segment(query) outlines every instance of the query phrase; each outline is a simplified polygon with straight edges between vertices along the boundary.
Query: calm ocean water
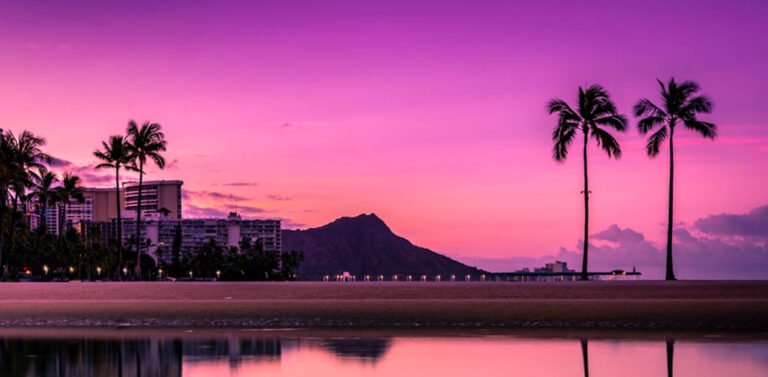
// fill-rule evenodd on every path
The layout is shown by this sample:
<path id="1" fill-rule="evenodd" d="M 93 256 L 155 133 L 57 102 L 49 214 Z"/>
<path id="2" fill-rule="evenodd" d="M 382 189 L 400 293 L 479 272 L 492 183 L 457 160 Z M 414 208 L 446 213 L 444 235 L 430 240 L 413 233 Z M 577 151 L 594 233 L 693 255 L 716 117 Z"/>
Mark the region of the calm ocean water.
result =
<path id="1" fill-rule="evenodd" d="M 140 334 L 72 332 L 63 335 L 54 329 L 47 332 L 0 334 L 0 376 L 210 376 L 215 377 L 238 376 L 489 376 L 695 376 L 768 376 L 768 337 L 742 337 L 687 334 L 683 337 L 658 335 L 640 338 L 636 336 L 615 336 L 603 333 L 598 336 L 549 333 L 545 335 L 477 332 L 448 333 L 436 332 L 398 332 L 392 336 L 385 331 L 307 333 L 242 331 L 238 330 L 195 332 L 184 331 Z"/>

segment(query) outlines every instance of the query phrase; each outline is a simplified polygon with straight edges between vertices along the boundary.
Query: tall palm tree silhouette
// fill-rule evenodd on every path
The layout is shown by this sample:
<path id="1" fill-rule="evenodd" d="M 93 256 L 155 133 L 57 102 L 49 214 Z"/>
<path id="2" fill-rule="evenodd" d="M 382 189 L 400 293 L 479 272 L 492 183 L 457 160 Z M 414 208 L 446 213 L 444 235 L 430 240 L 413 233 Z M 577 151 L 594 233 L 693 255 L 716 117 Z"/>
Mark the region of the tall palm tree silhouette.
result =
<path id="1" fill-rule="evenodd" d="M 646 98 L 642 98 L 634 107 L 635 117 L 644 117 L 638 121 L 639 131 L 644 135 L 659 126 L 657 130 L 648 138 L 646 146 L 647 153 L 652 159 L 659 154 L 661 144 L 668 138 L 670 155 L 667 243 L 666 264 L 666 280 L 676 280 L 673 268 L 672 247 L 673 225 L 673 192 L 674 170 L 674 156 L 673 139 L 675 128 L 680 122 L 687 128 L 697 132 L 706 138 L 715 139 L 718 130 L 714 124 L 698 120 L 697 115 L 703 113 L 710 113 L 712 109 L 712 102 L 706 95 L 696 95 L 700 90 L 699 85 L 691 81 L 686 81 L 678 84 L 673 77 L 666 86 L 662 81 L 657 80 L 661 88 L 662 106 L 658 106 Z"/>
<path id="2" fill-rule="evenodd" d="M 142 241 L 140 235 L 141 229 L 142 195 L 143 177 L 145 173 L 144 168 L 145 164 L 149 161 L 154 162 L 159 168 L 163 169 L 165 165 L 165 160 L 161 153 L 166 150 L 166 142 L 160 124 L 156 123 L 145 122 L 139 127 L 135 121 L 131 120 L 128 125 L 127 130 L 129 142 L 128 147 L 133 159 L 133 165 L 137 167 L 139 175 L 136 221 L 136 247 L 137 253 L 136 276 L 141 281 L 141 249 Z"/>
<path id="3" fill-rule="evenodd" d="M 81 180 L 78 176 L 71 173 L 72 172 L 68 172 L 63 175 L 61 182 L 61 186 L 57 187 L 56 192 L 59 200 L 62 205 L 61 220 L 59 223 L 59 238 L 63 237 L 65 232 L 67 229 L 66 218 L 67 210 L 67 206 L 73 199 L 81 203 L 85 200 L 81 184 Z"/>
<path id="4" fill-rule="evenodd" d="M 584 227 L 583 258 L 581 280 L 587 280 L 589 217 L 589 195 L 587 161 L 587 146 L 590 135 L 596 140 L 598 146 L 607 153 L 609 157 L 621 158 L 621 151 L 618 141 L 607 131 L 599 126 L 606 126 L 622 132 L 626 129 L 627 120 L 625 116 L 618 113 L 616 107 L 603 87 L 599 85 L 592 85 L 584 89 L 579 86 L 578 103 L 575 109 L 562 99 L 554 99 L 549 102 L 548 109 L 550 114 L 557 113 L 559 117 L 552 136 L 554 143 L 553 158 L 560 163 L 566 160 L 569 145 L 573 142 L 576 132 L 581 131 L 584 137 L 583 151 L 584 195 L 585 218 Z"/>
<path id="5" fill-rule="evenodd" d="M 118 253 L 117 268 L 115 267 L 114 278 L 118 279 L 122 278 L 120 272 L 122 268 L 122 225 L 120 195 L 120 183 L 119 179 L 120 169 L 124 167 L 128 170 L 134 170 L 132 164 L 132 158 L 127 140 L 124 136 L 118 135 L 112 135 L 107 142 L 102 142 L 103 150 L 96 150 L 93 155 L 103 162 L 95 166 L 97 169 L 110 168 L 115 170 L 117 225 L 117 249 Z"/>

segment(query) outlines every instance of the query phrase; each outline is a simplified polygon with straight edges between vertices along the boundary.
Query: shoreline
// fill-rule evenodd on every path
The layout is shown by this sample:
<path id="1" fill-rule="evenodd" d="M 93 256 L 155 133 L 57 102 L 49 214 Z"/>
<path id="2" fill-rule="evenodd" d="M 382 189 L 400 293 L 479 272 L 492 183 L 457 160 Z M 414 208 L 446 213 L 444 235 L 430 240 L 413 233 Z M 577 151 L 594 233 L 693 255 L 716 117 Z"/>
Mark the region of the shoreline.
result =
<path id="1" fill-rule="evenodd" d="M 768 331 L 768 281 L 635 281 L 628 282 L 498 283 L 483 282 L 465 283 L 318 283 L 167 283 L 159 282 L 109 283 L 0 283 L 0 328 L 104 328 L 280 329 L 291 328 L 314 329 L 500 329 L 625 330 L 748 332 Z"/>
<path id="2" fill-rule="evenodd" d="M 209 328 L 166 327 L 160 328 L 138 327 L 118 328 L 92 327 L 88 328 L 74 327 L 12 327 L 0 329 L 0 338 L 28 339 L 72 339 L 76 338 L 95 339 L 127 339 L 150 338 L 199 339 L 224 338 L 240 339 L 303 338 L 431 338 L 506 337 L 528 339 L 576 339 L 609 340 L 662 341 L 673 339 L 679 341 L 711 341 L 718 342 L 741 341 L 757 341 L 764 342 L 768 340 L 768 331 L 754 332 L 674 331 L 666 330 L 618 329 L 605 330 L 597 329 L 569 329 L 469 328 L 276 328 L 272 329 L 256 328 Z"/>

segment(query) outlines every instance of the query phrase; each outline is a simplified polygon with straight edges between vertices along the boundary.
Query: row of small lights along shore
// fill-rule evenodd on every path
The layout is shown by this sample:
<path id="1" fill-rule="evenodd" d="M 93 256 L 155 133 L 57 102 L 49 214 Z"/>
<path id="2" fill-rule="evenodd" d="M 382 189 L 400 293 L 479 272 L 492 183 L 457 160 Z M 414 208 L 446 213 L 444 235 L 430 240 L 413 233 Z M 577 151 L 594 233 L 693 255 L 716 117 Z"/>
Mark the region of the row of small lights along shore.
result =
<path id="1" fill-rule="evenodd" d="M 362 281 L 367 282 L 376 281 L 380 282 L 389 281 L 395 282 L 400 281 L 410 282 L 414 281 L 414 275 L 405 275 L 402 280 L 400 275 L 394 274 L 389 280 L 385 280 L 385 275 L 364 275 Z M 323 275 L 323 282 L 328 282 L 334 279 L 338 282 L 352 282 L 357 281 L 356 275 L 340 274 L 332 275 Z M 437 275 L 433 276 L 421 275 L 419 281 L 423 282 L 432 281 L 439 282 L 443 281 L 442 275 Z M 466 282 L 473 281 L 470 274 L 464 276 L 464 281 Z M 451 274 L 448 281 L 453 282 L 457 281 L 457 276 Z M 486 281 L 486 274 L 481 274 L 478 281 Z"/>

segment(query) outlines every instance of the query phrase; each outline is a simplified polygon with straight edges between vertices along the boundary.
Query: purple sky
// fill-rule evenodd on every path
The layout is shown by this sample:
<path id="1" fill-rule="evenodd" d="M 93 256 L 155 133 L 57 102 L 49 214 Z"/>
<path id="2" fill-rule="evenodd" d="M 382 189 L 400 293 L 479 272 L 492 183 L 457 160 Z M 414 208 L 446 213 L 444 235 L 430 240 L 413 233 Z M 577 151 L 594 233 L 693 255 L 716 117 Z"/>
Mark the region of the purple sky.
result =
<path id="1" fill-rule="evenodd" d="M 504 267 L 508 258 L 554 256 L 562 249 L 577 252 L 582 223 L 580 161 L 576 152 L 564 165 L 550 160 L 550 134 L 556 120 L 545 113 L 546 101 L 556 96 L 573 102 L 578 85 L 600 83 L 610 91 L 621 111 L 627 113 L 640 96 L 658 100 L 657 78 L 694 79 L 715 102 L 715 112 L 705 119 L 719 125 L 721 135 L 714 143 L 684 131 L 677 135 L 676 220 L 695 236 L 722 238 L 717 232 L 706 234 L 692 224 L 715 213 L 744 214 L 768 203 L 768 110 L 763 101 L 768 88 L 768 3 L 759 1 L 525 2 L 318 1 L 314 2 L 155 2 L 52 1 L 0 3 L 0 125 L 11 130 L 29 129 L 48 138 L 48 150 L 94 184 L 110 185 L 109 173 L 92 171 L 92 151 L 111 134 L 121 132 L 129 119 L 161 122 L 169 140 L 169 168 L 148 177 L 185 180 L 187 216 L 215 215 L 235 209 L 250 217 L 280 217 L 290 226 L 318 226 L 340 216 L 376 212 L 397 232 L 416 243 L 450 255 L 477 260 L 486 268 Z M 593 233 L 629 228 L 659 249 L 663 247 L 667 156 L 648 160 L 633 120 L 630 132 L 619 136 L 625 156 L 617 163 L 593 148 L 590 153 Z M 627 255 L 621 267 L 639 262 Z M 768 269 L 765 255 L 759 262 Z"/>

